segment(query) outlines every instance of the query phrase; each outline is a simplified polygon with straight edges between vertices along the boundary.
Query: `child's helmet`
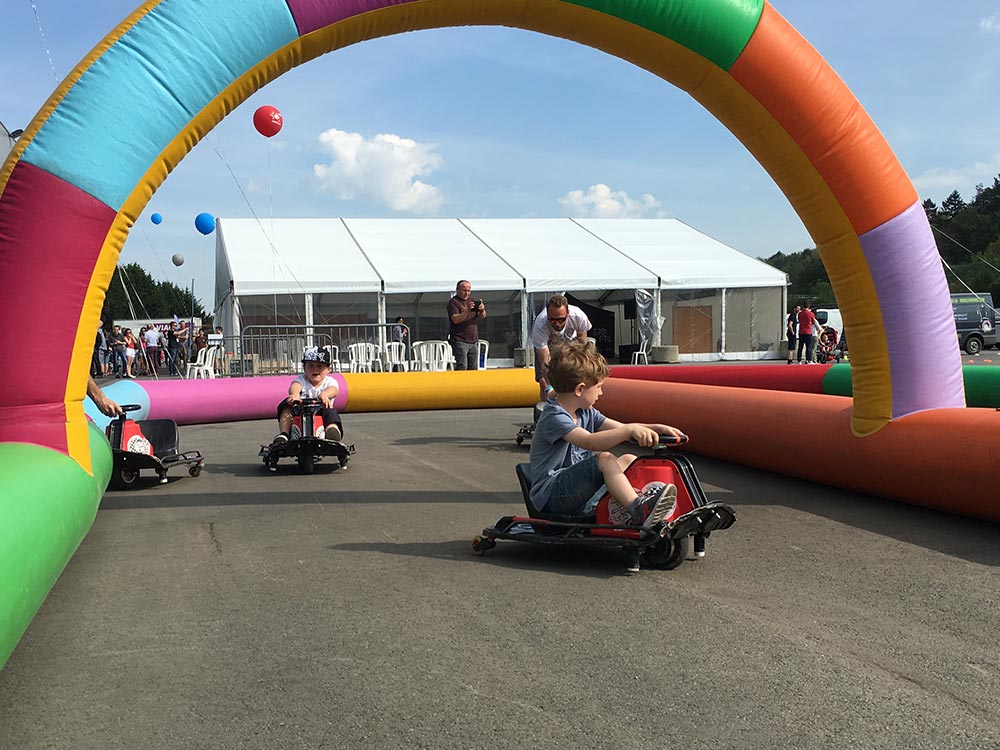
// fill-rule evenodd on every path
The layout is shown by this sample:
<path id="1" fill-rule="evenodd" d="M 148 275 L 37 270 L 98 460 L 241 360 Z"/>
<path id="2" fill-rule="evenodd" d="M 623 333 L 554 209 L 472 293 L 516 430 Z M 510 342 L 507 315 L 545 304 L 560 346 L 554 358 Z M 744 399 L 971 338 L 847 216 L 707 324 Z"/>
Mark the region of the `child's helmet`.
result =
<path id="1" fill-rule="evenodd" d="M 311 362 L 319 362 L 327 366 L 331 366 L 331 358 L 330 353 L 327 349 L 318 347 L 307 347 L 304 351 L 302 359 L 303 364 Z"/>

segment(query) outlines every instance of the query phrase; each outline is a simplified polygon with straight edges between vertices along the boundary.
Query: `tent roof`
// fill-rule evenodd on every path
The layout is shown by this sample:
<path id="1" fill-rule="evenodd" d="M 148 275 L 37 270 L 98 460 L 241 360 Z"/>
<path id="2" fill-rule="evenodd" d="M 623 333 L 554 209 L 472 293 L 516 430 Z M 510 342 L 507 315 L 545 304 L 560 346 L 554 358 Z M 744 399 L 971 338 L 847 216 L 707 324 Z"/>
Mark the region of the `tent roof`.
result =
<path id="1" fill-rule="evenodd" d="M 620 252 L 601 238 L 570 219 L 467 219 L 462 222 L 480 239 L 514 266 L 524 279 L 526 291 L 598 290 L 652 288 L 657 286 L 657 275 Z"/>
<path id="2" fill-rule="evenodd" d="M 278 219 L 259 222 L 252 219 L 220 219 L 217 228 L 217 257 L 229 265 L 237 296 L 278 293 L 410 292 L 453 292 L 458 278 L 470 278 L 476 291 L 524 290 L 543 292 L 652 288 L 686 289 L 699 288 L 784 287 L 786 274 L 717 241 L 676 220 L 575 219 Z"/>
<path id="3" fill-rule="evenodd" d="M 351 236 L 341 219 L 278 219 L 259 222 L 253 219 L 223 219 L 217 222 L 217 258 L 226 257 L 237 294 L 241 296 L 261 294 L 310 293 L 379 292 L 383 281 Z M 217 298 L 222 299 L 217 289 Z"/>
<path id="4" fill-rule="evenodd" d="M 460 221 L 453 219 L 347 219 L 345 224 L 372 264 L 384 280 L 386 293 L 414 292 L 454 292 L 459 278 L 471 279 L 477 291 L 520 290 L 523 285 L 522 278 L 499 256 L 467 230 Z"/>
<path id="5" fill-rule="evenodd" d="M 577 219 L 576 223 L 600 237 L 623 253 L 654 272 L 660 279 L 660 288 L 681 289 L 765 287 L 786 286 L 785 273 L 716 240 L 675 219 L 630 220 L 626 219 Z"/>

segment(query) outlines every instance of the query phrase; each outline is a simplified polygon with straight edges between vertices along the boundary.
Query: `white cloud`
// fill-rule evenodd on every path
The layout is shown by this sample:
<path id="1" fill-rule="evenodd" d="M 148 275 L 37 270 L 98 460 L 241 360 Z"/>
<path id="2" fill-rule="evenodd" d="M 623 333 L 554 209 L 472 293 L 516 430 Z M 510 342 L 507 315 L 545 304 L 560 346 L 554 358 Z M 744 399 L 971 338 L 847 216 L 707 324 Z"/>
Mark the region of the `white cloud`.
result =
<path id="1" fill-rule="evenodd" d="M 571 216 L 597 218 L 644 218 L 651 214 L 658 218 L 666 217 L 661 202 L 649 194 L 644 194 L 638 199 L 632 199 L 625 191 L 612 191 L 610 187 L 604 184 L 595 184 L 585 190 L 574 190 L 559 199 L 559 203 Z"/>
<path id="2" fill-rule="evenodd" d="M 1000 33 L 1000 14 L 996 14 L 990 17 L 981 19 L 979 23 L 979 29 L 988 33 Z"/>
<path id="3" fill-rule="evenodd" d="M 369 140 L 360 134 L 330 129 L 319 135 L 319 141 L 332 160 L 327 164 L 314 164 L 314 173 L 322 188 L 330 190 L 341 199 L 365 198 L 386 205 L 396 211 L 408 211 L 419 214 L 432 212 L 443 202 L 439 189 L 418 179 L 431 173 L 443 165 L 443 158 L 434 151 L 435 145 L 424 144 L 392 134 L 378 134 Z"/>
<path id="4" fill-rule="evenodd" d="M 914 185 L 921 196 L 926 198 L 930 192 L 942 198 L 957 189 L 966 200 L 974 198 L 974 186 L 980 183 L 990 187 L 1000 170 L 1000 154 L 994 154 L 989 160 L 961 167 L 944 168 L 940 167 L 928 170 L 913 178 Z"/>

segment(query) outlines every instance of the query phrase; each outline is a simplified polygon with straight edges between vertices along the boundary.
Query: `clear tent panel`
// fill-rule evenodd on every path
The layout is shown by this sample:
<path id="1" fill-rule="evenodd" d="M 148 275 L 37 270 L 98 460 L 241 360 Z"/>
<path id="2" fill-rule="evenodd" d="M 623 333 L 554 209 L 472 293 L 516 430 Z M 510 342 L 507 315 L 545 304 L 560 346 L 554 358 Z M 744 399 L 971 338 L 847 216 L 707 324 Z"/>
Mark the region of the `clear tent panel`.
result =
<path id="1" fill-rule="evenodd" d="M 782 289 L 773 287 L 726 289 L 725 298 L 725 350 L 727 358 L 743 358 L 748 359 L 780 357 L 779 349 L 783 340 Z"/>

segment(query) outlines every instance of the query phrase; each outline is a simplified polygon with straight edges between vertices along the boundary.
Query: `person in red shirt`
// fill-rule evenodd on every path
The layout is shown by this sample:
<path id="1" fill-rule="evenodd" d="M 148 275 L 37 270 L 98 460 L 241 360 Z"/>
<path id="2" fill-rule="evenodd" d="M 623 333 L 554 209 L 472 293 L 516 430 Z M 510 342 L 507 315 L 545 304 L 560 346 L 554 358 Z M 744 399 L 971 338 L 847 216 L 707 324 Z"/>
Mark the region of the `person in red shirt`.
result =
<path id="1" fill-rule="evenodd" d="M 809 305 L 802 307 L 798 314 L 798 350 L 797 354 L 799 363 L 814 364 L 813 358 L 814 342 L 814 332 L 820 328 L 815 315 Z M 805 349 L 806 358 L 803 361 L 803 349 Z"/>

